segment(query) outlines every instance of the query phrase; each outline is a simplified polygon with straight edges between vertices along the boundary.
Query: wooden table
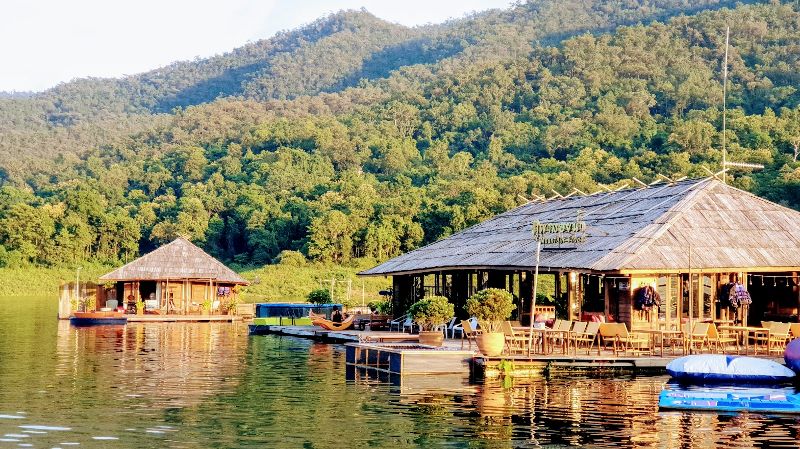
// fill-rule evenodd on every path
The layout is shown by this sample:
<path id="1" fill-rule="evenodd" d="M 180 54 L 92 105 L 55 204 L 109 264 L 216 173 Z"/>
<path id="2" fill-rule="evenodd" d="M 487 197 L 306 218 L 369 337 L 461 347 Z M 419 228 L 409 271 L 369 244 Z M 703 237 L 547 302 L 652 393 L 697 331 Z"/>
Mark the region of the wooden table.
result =
<path id="1" fill-rule="evenodd" d="M 721 331 L 727 331 L 736 332 L 740 337 L 744 339 L 745 355 L 749 354 L 749 338 L 752 334 L 754 340 L 754 354 L 758 354 L 758 345 L 757 341 L 759 335 L 762 335 L 767 343 L 767 353 L 768 351 L 768 345 L 770 332 L 769 328 L 744 326 L 721 326 L 717 329 Z"/>
<path id="2" fill-rule="evenodd" d="M 562 347 L 562 351 L 565 355 L 569 350 L 569 337 L 570 331 L 556 330 L 549 328 L 535 328 L 515 326 L 513 329 L 515 333 L 519 332 L 523 336 L 529 338 L 538 334 L 541 344 L 539 354 L 549 354 L 553 352 L 553 347 L 550 339 L 560 333 L 561 338 L 565 339 Z M 531 345 L 531 349 L 535 348 Z M 530 333 L 532 330 L 533 334 Z"/>
<path id="3" fill-rule="evenodd" d="M 683 340 L 683 332 L 679 330 L 659 329 L 636 329 L 630 332 L 633 333 L 649 333 L 651 350 L 655 351 L 655 340 L 656 336 L 660 337 L 660 356 L 664 357 L 664 343 L 665 337 L 671 337 L 670 340 L 672 340 L 676 337 L 682 341 L 682 350 L 683 354 L 686 354 L 686 346 Z M 675 352 L 674 345 L 671 344 L 673 356 Z"/>

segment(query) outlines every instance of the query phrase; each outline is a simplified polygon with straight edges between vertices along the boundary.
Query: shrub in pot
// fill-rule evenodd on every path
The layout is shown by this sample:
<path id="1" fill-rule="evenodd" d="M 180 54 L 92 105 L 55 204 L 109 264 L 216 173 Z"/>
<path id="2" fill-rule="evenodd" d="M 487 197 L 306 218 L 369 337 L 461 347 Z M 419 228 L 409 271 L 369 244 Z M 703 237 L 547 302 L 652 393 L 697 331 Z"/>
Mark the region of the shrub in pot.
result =
<path id="1" fill-rule="evenodd" d="M 446 324 L 454 315 L 454 307 L 445 296 L 429 296 L 416 302 L 410 307 L 409 312 L 413 320 L 420 328 L 420 344 L 424 344 L 434 346 L 441 346 L 443 342 L 444 336 L 442 332 L 432 330 L 436 327 Z"/>
<path id="2" fill-rule="evenodd" d="M 481 353 L 487 356 L 496 356 L 502 353 L 505 341 L 505 337 L 502 331 L 502 323 L 510 318 L 512 312 L 516 307 L 513 303 L 513 298 L 510 292 L 502 289 L 490 288 L 478 292 L 468 299 L 466 305 L 467 312 L 478 319 L 482 327 L 482 333 L 475 338 Z"/>

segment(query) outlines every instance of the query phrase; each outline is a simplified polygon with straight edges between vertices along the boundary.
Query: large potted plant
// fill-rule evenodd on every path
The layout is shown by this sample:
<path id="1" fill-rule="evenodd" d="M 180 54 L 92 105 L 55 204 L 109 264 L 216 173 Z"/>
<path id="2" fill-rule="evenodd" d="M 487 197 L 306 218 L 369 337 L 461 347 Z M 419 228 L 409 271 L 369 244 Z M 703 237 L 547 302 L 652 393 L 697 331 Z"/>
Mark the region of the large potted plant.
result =
<path id="1" fill-rule="evenodd" d="M 502 353 L 505 342 L 505 336 L 502 332 L 502 323 L 509 318 L 515 307 L 511 293 L 503 289 L 489 288 L 478 292 L 468 299 L 466 305 L 467 312 L 478 319 L 482 328 L 482 333 L 476 337 L 478 349 L 486 356 L 496 356 Z"/>
<path id="2" fill-rule="evenodd" d="M 438 296 L 429 296 L 416 302 L 410 307 L 409 312 L 413 320 L 420 328 L 419 342 L 424 345 L 439 346 L 443 344 L 444 336 L 442 331 L 434 331 L 434 327 L 445 325 L 454 315 L 454 307 L 446 297 Z"/>

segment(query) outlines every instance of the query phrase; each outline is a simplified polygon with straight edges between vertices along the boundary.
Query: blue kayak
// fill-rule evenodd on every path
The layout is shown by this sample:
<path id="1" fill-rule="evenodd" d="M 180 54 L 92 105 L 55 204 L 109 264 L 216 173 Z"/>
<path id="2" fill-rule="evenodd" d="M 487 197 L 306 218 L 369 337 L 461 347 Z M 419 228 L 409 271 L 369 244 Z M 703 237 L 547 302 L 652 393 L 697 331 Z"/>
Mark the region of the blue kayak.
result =
<path id="1" fill-rule="evenodd" d="M 792 414 L 800 414 L 800 394 L 794 394 L 778 389 L 761 389 L 755 388 L 738 391 L 688 390 L 672 390 L 666 389 L 662 391 L 659 397 L 659 407 L 663 409 L 690 410 L 726 412 L 734 412 L 747 411 L 765 413 Z"/>

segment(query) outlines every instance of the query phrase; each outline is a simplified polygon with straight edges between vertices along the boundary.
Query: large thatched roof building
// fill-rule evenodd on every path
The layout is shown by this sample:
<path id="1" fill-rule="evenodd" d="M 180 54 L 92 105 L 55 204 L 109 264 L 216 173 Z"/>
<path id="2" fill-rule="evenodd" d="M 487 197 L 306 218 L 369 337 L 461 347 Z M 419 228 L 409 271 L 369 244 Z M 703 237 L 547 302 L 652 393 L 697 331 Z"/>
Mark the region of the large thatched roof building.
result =
<path id="1" fill-rule="evenodd" d="M 147 310 L 158 310 L 171 313 L 187 313 L 197 310 L 203 303 L 210 304 L 215 311 L 224 300 L 236 294 L 236 286 L 249 284 L 246 280 L 220 262 L 186 239 L 181 237 L 99 278 L 101 282 L 115 285 L 104 292 L 104 300 L 114 300 L 129 307 L 138 300 L 145 301 Z"/>
<path id="2" fill-rule="evenodd" d="M 489 286 L 509 288 L 523 301 L 530 298 L 530 273 L 535 266 L 537 244 L 532 231 L 535 222 L 546 232 L 540 258 L 540 270 L 555 276 L 556 298 L 566 292 L 567 314 L 577 319 L 582 311 L 601 312 L 634 325 L 638 319 L 676 321 L 690 312 L 696 317 L 721 319 L 722 314 L 716 296 L 719 285 L 727 282 L 732 272 L 744 279 L 749 272 L 749 285 L 758 293 L 763 284 L 783 290 L 763 295 L 765 299 L 751 309 L 758 314 L 796 314 L 800 300 L 797 286 L 800 269 L 800 213 L 725 184 L 713 178 L 659 184 L 647 187 L 528 203 L 437 242 L 395 258 L 360 274 L 394 276 L 397 304 L 401 309 L 426 291 L 445 293 L 458 304 L 474 290 Z M 646 283 L 656 286 L 666 302 L 657 313 L 638 316 L 632 308 L 633 290 Z M 776 297 L 772 304 L 767 304 L 767 297 Z M 576 227 L 562 226 L 570 223 L 581 223 Z M 691 288 L 688 274 L 693 272 Z M 690 297 L 695 309 L 689 309 Z"/>

